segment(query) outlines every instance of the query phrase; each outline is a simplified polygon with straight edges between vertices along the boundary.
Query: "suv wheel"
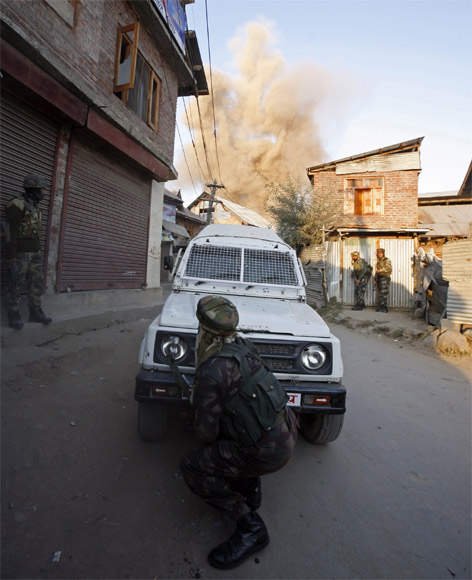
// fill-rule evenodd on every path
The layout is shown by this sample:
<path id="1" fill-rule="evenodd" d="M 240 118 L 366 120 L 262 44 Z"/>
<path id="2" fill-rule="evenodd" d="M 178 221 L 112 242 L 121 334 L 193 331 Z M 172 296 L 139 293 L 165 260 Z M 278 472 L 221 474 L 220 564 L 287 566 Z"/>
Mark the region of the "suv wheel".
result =
<path id="1" fill-rule="evenodd" d="M 340 434 L 343 426 L 344 419 L 344 415 L 310 414 L 300 414 L 299 419 L 300 429 L 305 438 L 311 443 L 316 444 L 324 444 L 335 441 Z"/>
<path id="2" fill-rule="evenodd" d="M 148 441 L 159 441 L 164 437 L 167 429 L 167 408 L 163 405 L 139 402 L 138 419 L 138 428 L 141 439 Z"/>

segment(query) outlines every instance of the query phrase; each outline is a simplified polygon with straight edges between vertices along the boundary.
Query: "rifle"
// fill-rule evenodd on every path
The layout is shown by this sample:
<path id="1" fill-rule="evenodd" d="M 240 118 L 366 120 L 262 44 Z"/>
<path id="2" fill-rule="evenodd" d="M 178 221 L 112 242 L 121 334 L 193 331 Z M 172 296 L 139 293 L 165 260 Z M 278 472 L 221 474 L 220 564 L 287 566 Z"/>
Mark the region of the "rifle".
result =
<path id="1" fill-rule="evenodd" d="M 169 355 L 167 355 L 166 359 L 178 385 L 187 396 L 192 400 L 193 384 L 186 376 L 181 373 L 176 363 L 174 358 Z"/>

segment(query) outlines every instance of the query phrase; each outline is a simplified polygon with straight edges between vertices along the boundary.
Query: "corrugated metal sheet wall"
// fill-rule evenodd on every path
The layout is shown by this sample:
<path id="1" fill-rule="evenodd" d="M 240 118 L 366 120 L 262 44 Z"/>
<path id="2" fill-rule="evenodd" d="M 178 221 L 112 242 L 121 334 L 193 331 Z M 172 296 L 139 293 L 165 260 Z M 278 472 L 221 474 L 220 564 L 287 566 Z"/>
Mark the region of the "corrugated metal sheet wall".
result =
<path id="1" fill-rule="evenodd" d="M 326 255 L 326 275 L 327 295 L 328 299 L 335 298 L 337 302 L 341 302 L 341 271 L 342 273 L 341 264 L 341 253 L 342 245 L 340 241 L 333 241 L 331 242 L 327 242 Z"/>
<path id="2" fill-rule="evenodd" d="M 415 243 L 413 239 L 380 239 L 380 247 L 385 247 L 386 256 L 392 261 L 392 276 L 389 297 L 389 305 L 394 307 L 403 308 L 413 308 L 414 304 L 414 280 L 413 257 L 415 254 Z"/>
<path id="3" fill-rule="evenodd" d="M 328 299 L 334 296 L 340 302 L 342 294 L 342 303 L 350 305 L 354 304 L 354 284 L 351 275 L 351 252 L 358 250 L 362 258 L 368 261 L 375 271 L 377 238 L 357 238 L 351 237 L 341 241 L 327 242 L 327 250 L 326 267 Z M 412 258 L 415 252 L 415 243 L 413 239 L 398 239 L 378 238 L 379 247 L 385 248 L 386 256 L 391 260 L 393 270 L 388 303 L 390 307 L 405 308 L 412 308 L 414 304 L 414 280 L 412 264 Z M 378 302 L 372 279 L 368 285 L 365 298 L 366 306 L 375 306 Z"/>
<path id="4" fill-rule="evenodd" d="M 443 245 L 443 250 L 442 271 L 444 279 L 449 281 L 447 301 L 447 318 L 456 323 L 461 324 L 472 324 L 472 240 L 467 239 L 447 243 Z"/>
<path id="5" fill-rule="evenodd" d="M 472 303 L 471 286 L 470 282 L 449 281 L 447 300 L 447 318 L 453 322 L 459 324 L 463 324 L 472 325 Z"/>
<path id="6" fill-rule="evenodd" d="M 150 179 L 146 181 L 137 170 L 80 140 L 75 138 L 66 205 L 66 221 L 61 247 L 58 280 L 59 290 L 92 290 L 116 288 L 138 288 L 146 282 Z"/>

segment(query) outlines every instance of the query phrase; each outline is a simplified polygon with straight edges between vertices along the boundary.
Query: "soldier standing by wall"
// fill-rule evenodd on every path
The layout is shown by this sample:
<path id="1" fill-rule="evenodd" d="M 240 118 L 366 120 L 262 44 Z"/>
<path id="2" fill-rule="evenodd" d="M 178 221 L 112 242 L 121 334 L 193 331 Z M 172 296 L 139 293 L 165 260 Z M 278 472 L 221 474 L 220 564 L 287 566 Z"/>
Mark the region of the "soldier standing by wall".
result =
<path id="1" fill-rule="evenodd" d="M 262 500 L 260 476 L 281 469 L 290 459 L 297 440 L 297 424 L 294 414 L 286 405 L 288 397 L 274 376 L 264 366 L 254 346 L 249 340 L 239 338 L 235 331 L 239 316 L 235 306 L 224 297 L 206 296 L 198 302 L 197 315 L 200 322 L 196 345 L 196 382 L 192 397 L 195 414 L 195 433 L 206 443 L 201 447 L 189 451 L 181 461 L 181 472 L 189 488 L 207 502 L 236 522 L 236 529 L 230 538 L 210 552 L 208 558 L 211 565 L 221 569 L 234 568 L 255 552 L 268 545 L 269 537 L 265 524 L 257 512 Z"/>
<path id="2" fill-rule="evenodd" d="M 7 252 L 6 256 L 9 272 L 7 283 L 6 302 L 9 326 L 19 330 L 24 326 L 18 308 L 21 287 L 26 281 L 29 311 L 29 322 L 36 322 L 44 324 L 48 324 L 53 320 L 46 316 L 41 308 L 41 297 L 43 290 L 43 262 L 40 244 L 41 228 L 41 211 L 38 207 L 38 203 L 43 199 L 47 182 L 43 176 L 32 173 L 25 177 L 23 185 L 24 189 L 24 194 L 9 201 L 6 205 L 6 215 L 7 223 L 6 238 Z"/>
<path id="3" fill-rule="evenodd" d="M 372 273 L 372 266 L 365 260 L 361 258 L 358 251 L 351 252 L 352 268 L 351 276 L 354 278 L 355 286 L 355 304 L 352 310 L 362 310 L 366 307 L 364 298 L 367 285 Z"/>
<path id="4" fill-rule="evenodd" d="M 377 259 L 374 283 L 376 285 L 378 298 L 378 307 L 376 311 L 387 313 L 388 311 L 387 305 L 392 269 L 391 261 L 385 255 L 385 249 L 381 248 L 377 248 Z"/>

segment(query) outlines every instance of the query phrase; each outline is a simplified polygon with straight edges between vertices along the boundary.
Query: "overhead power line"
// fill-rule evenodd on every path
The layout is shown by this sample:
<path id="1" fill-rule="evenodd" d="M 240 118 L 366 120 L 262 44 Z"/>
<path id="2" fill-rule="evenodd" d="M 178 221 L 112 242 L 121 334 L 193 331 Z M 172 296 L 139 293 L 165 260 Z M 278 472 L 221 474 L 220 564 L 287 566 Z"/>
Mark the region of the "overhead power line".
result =
<path id="1" fill-rule="evenodd" d="M 207 0 L 205 0 L 206 22 L 207 36 L 207 40 L 209 60 L 210 84 L 210 92 L 212 104 L 213 126 L 213 130 L 215 146 L 215 153 L 218 167 L 218 171 L 220 182 L 222 181 L 221 176 L 221 171 L 218 152 L 218 148 L 216 128 L 216 122 L 214 100 L 214 95 L 212 75 L 211 48 L 209 29 L 208 6 Z"/>

